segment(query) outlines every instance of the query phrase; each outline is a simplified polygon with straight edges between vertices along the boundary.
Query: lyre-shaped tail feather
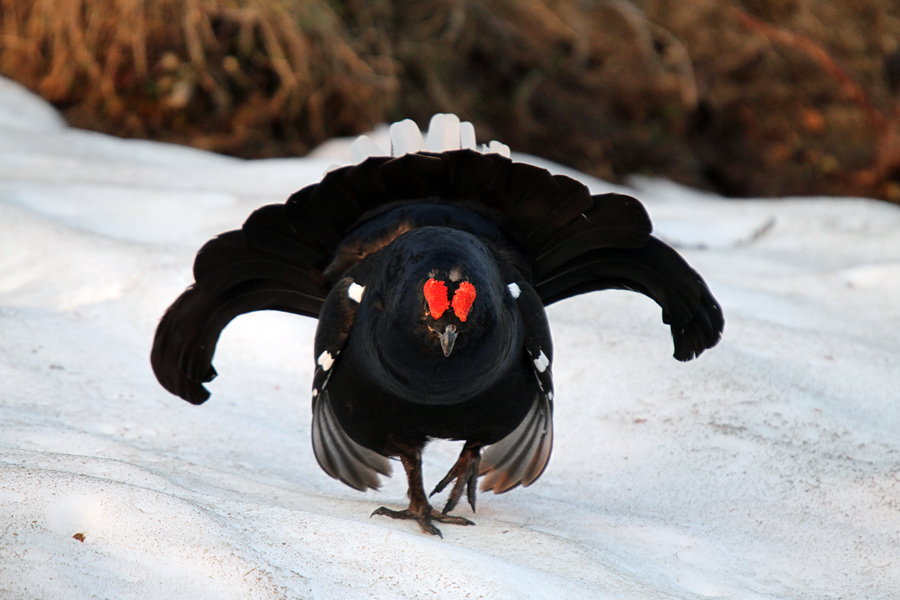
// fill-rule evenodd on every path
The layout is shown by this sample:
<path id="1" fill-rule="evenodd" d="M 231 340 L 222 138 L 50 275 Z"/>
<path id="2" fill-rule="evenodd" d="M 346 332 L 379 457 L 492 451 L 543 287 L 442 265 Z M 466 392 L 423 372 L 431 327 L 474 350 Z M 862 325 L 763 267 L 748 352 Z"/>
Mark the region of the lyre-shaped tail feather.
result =
<path id="1" fill-rule="evenodd" d="M 633 247 L 646 243 L 651 228 L 647 213 L 636 199 L 620 194 L 609 194 L 592 197 L 584 185 L 566 176 L 553 175 L 543 168 L 515 162 L 499 154 L 482 154 L 471 150 L 463 149 L 435 154 L 424 152 L 396 157 L 373 157 L 360 164 L 332 171 L 318 184 L 295 194 L 287 204 L 297 205 L 296 220 L 290 215 L 292 226 L 299 228 L 301 215 L 326 215 L 324 228 L 339 233 L 346 233 L 351 226 L 401 202 L 418 201 L 460 205 L 493 219 L 534 259 L 576 234 L 590 231 L 594 245 Z"/>
<path id="2" fill-rule="evenodd" d="M 585 292 L 612 288 L 633 290 L 651 297 L 663 308 L 663 321 L 671 326 L 677 359 L 690 360 L 718 342 L 724 325 L 723 313 L 700 275 L 673 249 L 651 236 L 652 226 L 646 210 L 638 200 L 623 194 L 590 195 L 584 185 L 570 178 L 552 174 L 541 168 L 514 162 L 498 154 L 481 154 L 470 150 L 409 154 L 397 158 L 381 157 L 369 159 L 359 165 L 332 172 L 304 200 L 312 206 L 321 206 L 326 198 L 339 198 L 341 206 L 349 206 L 348 196 L 356 201 L 355 207 L 363 213 L 361 220 L 401 201 L 438 202 L 461 205 L 492 219 L 513 239 L 531 262 L 534 284 L 545 305 Z M 385 241 L 383 237 L 370 250 L 378 250 Z M 351 266 L 347 260 L 341 262 L 342 269 Z M 361 247 L 358 256 L 363 256 L 367 250 Z"/>
<path id="3" fill-rule="evenodd" d="M 537 267 L 535 287 L 546 305 L 580 294 L 605 289 L 623 289 L 639 292 L 653 299 L 663 310 L 663 321 L 670 326 L 675 346 L 674 358 L 682 361 L 691 360 L 719 342 L 724 326 L 724 318 L 721 308 L 701 276 L 673 249 L 661 241 L 651 236 L 644 246 L 637 248 L 599 248 L 573 255 L 560 264 L 554 262 L 552 270 Z"/>
<path id="4" fill-rule="evenodd" d="M 171 306 L 159 324 L 152 353 L 153 368 L 161 383 L 172 392 L 197 404 L 209 397 L 202 385 L 215 375 L 211 362 L 220 332 L 235 316 L 256 310 L 273 309 L 316 317 L 327 293 L 348 268 L 410 228 L 437 223 L 386 223 L 382 230 L 368 231 L 365 241 L 348 235 L 356 226 L 396 206 L 411 202 L 449 204 L 470 210 L 494 222 L 505 238 L 497 244 L 515 244 L 515 251 L 507 253 L 512 266 L 526 279 L 532 279 L 544 305 L 581 293 L 608 288 L 633 289 L 658 301 L 675 338 L 676 358 L 687 361 L 718 341 L 723 325 L 721 310 L 701 278 L 675 251 L 650 236 L 651 226 L 646 212 L 636 199 L 618 194 L 591 196 L 584 184 L 527 164 L 515 163 L 505 156 L 464 149 L 436 153 L 422 152 L 396 157 L 370 157 L 360 164 L 331 171 L 321 182 L 296 192 L 286 203 L 262 207 L 250 216 L 240 231 L 229 232 L 210 241 L 199 253 L 194 267 L 196 283 Z M 456 135 L 455 123 L 444 124 Z"/>
<path id="5" fill-rule="evenodd" d="M 151 354 L 151 364 L 160 383 L 169 391 L 195 404 L 203 403 L 210 395 L 202 384 L 211 381 L 216 375 L 212 360 L 220 334 L 230 321 L 241 314 L 261 310 L 278 310 L 316 317 L 328 290 L 324 277 L 314 269 L 301 269 L 302 261 L 291 260 L 247 245 L 241 231 L 224 234 L 208 242 L 198 254 L 195 264 L 196 284 L 188 288 L 169 308 L 158 325 Z"/>

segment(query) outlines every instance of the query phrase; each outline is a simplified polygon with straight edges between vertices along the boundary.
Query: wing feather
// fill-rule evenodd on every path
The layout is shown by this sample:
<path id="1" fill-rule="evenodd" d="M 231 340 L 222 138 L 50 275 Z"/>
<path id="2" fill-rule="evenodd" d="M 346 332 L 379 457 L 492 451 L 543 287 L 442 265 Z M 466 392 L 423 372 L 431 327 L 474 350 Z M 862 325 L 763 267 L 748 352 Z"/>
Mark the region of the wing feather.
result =
<path id="1" fill-rule="evenodd" d="M 392 470 L 388 459 L 354 442 L 344 431 L 337 420 L 330 403 L 329 392 L 326 390 L 316 396 L 313 406 L 312 438 L 315 457 L 323 470 L 332 477 L 359 491 L 370 489 L 379 489 L 380 485 L 379 475 L 390 476 Z"/>
<path id="2" fill-rule="evenodd" d="M 523 422 L 509 435 L 484 450 L 480 465 L 480 475 L 484 476 L 481 486 L 482 491 L 491 490 L 499 494 L 513 489 L 519 485 L 528 486 L 540 477 L 547 465 L 551 453 L 553 440 L 552 405 L 546 394 L 538 393 Z"/>

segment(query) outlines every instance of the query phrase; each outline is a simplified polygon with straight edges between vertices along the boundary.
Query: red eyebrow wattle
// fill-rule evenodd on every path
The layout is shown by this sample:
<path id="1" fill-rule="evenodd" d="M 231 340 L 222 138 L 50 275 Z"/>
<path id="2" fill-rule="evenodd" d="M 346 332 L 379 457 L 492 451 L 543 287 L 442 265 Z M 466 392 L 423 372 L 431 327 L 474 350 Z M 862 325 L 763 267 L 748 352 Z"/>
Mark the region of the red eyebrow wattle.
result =
<path id="1" fill-rule="evenodd" d="M 474 285 L 467 281 L 463 281 L 459 286 L 454 295 L 452 303 L 453 310 L 460 321 L 465 322 L 476 296 L 476 291 Z"/>
<path id="2" fill-rule="evenodd" d="M 427 281 L 424 286 L 424 293 L 431 315 L 433 319 L 439 319 L 450 306 L 447 288 L 443 282 L 432 278 Z"/>

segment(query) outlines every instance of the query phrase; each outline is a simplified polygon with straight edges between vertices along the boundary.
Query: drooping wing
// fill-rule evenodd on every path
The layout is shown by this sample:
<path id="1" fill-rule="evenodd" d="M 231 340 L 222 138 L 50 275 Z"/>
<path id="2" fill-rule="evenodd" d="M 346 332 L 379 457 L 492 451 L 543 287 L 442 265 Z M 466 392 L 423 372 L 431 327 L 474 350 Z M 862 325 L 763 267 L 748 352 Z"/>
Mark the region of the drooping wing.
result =
<path id="1" fill-rule="evenodd" d="M 315 456 L 322 469 L 332 477 L 358 490 L 376 489 L 380 487 L 379 474 L 389 476 L 391 472 L 389 461 L 384 457 L 358 444 L 347 435 L 338 420 L 331 405 L 332 400 L 328 384 L 332 374 L 340 361 L 340 354 L 345 347 L 353 325 L 358 307 L 366 288 L 349 276 L 339 280 L 329 293 L 320 312 L 315 342 L 316 367 L 313 378 L 313 408 L 312 437 Z"/>
<path id="2" fill-rule="evenodd" d="M 553 439 L 552 413 L 553 409 L 553 387 L 551 366 L 553 353 L 550 330 L 541 300 L 533 288 L 525 280 L 510 284 L 510 289 L 517 302 L 525 330 L 525 350 L 538 383 L 538 389 L 530 409 L 523 421 L 514 431 L 498 442 L 486 448 L 481 458 L 479 475 L 483 476 L 481 487 L 482 491 L 492 490 L 496 493 L 503 493 L 520 485 L 527 486 L 539 478 L 545 469 L 551 454 Z"/>

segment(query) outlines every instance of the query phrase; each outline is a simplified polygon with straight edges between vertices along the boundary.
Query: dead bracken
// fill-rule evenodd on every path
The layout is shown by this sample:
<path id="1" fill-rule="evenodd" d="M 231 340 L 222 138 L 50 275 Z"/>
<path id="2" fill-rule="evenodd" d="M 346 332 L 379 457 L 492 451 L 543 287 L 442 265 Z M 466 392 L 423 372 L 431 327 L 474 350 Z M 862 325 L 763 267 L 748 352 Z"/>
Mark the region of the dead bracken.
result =
<path id="1" fill-rule="evenodd" d="M 615 182 L 635 173 L 662 175 L 685 184 L 733 196 L 862 195 L 900 201 L 900 16 L 893 0 L 862 0 L 850 3 L 785 0 L 735 2 L 636 0 L 586 3 L 575 0 L 511 0 L 408 2 L 341 0 L 7 0 L 0 5 L 0 73 L 23 83 L 59 107 L 71 124 L 121 136 L 158 139 L 244 157 L 299 156 L 330 137 L 363 133 L 378 123 L 409 115 L 423 125 L 434 112 L 453 112 L 474 123 L 487 139 L 503 139 L 516 150 L 537 154 Z"/>

